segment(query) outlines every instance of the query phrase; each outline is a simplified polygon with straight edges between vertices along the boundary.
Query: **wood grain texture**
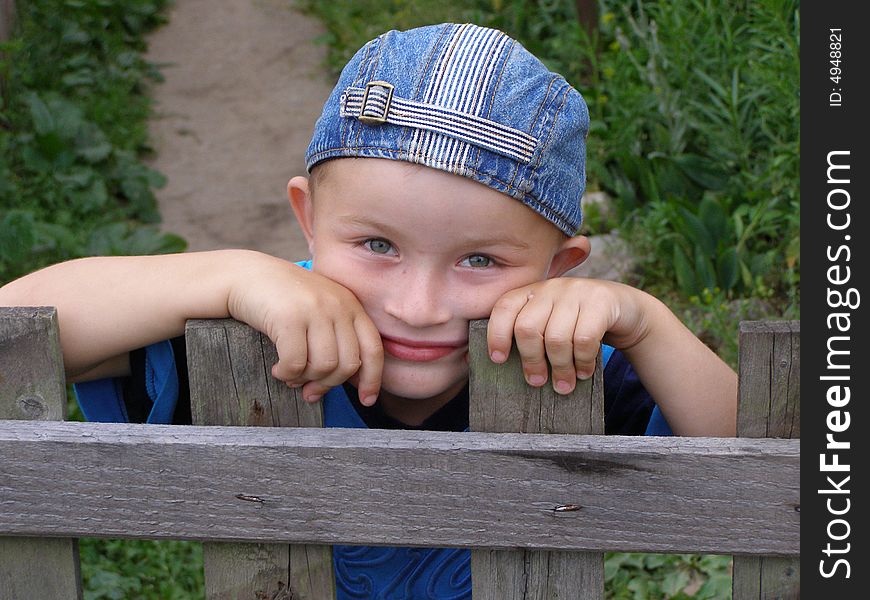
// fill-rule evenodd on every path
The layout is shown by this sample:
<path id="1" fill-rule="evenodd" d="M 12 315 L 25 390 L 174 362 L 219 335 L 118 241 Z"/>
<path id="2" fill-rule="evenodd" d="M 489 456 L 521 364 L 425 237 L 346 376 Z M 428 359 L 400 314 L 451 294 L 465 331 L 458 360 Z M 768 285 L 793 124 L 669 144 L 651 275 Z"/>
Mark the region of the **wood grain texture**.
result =
<path id="1" fill-rule="evenodd" d="M 738 435 L 742 437 L 800 438 L 800 323 L 795 321 L 758 321 L 740 323 L 739 389 L 740 399 L 738 411 Z"/>
<path id="2" fill-rule="evenodd" d="M 52 307 L 22 308 L 4 308 L 0 309 L 0 419 L 31 420 L 63 420 L 66 410 L 66 394 L 63 364 L 59 341 L 56 310 Z M 38 598 L 47 600 L 81 598 L 82 594 L 77 539 L 5 538 L 0 537 L 0 598 Z M 0 491 L 5 487 L 5 478 L 0 477 Z M 11 460 L 9 456 L 1 454 L 4 461 Z"/>
<path id="3" fill-rule="evenodd" d="M 277 362 L 277 352 L 269 339 L 249 326 L 231 319 L 188 321 L 186 335 L 193 420 L 195 424 L 273 427 L 322 427 L 321 404 L 311 405 L 304 402 L 299 394 L 271 376 L 271 365 Z M 207 595 L 209 599 L 250 598 L 292 598 L 296 600 L 331 598 L 335 596 L 331 547 L 322 545 L 305 545 L 289 547 L 285 544 L 221 544 L 207 543 L 203 545 Z"/>
<path id="4" fill-rule="evenodd" d="M 490 432 L 584 434 L 604 434 L 603 376 L 599 365 L 592 379 L 578 382 L 573 394 L 563 396 L 555 393 L 549 383 L 541 388 L 533 388 L 525 382 L 518 353 L 514 347 L 506 363 L 500 365 L 492 362 L 488 356 L 486 341 L 487 319 L 471 322 L 469 334 L 470 378 L 471 401 L 470 406 L 470 421 L 472 430 Z"/>
<path id="5" fill-rule="evenodd" d="M 61 420 L 65 419 L 66 403 L 65 378 L 58 334 L 56 310 L 52 307 L 2 307 L 0 311 L 0 419 L 42 420 Z"/>
<path id="6" fill-rule="evenodd" d="M 470 381 L 470 426 L 473 431 L 561 434 L 604 434 L 603 378 L 599 361 L 592 379 L 578 383 L 572 394 L 565 396 L 556 394 L 550 383 L 540 388 L 529 387 L 524 378 L 521 361 L 515 344 L 506 363 L 496 364 L 490 360 L 487 348 L 487 319 L 471 322 L 469 331 Z M 477 600 L 526 600 L 534 598 L 579 598 L 597 600 L 603 597 L 604 589 L 603 554 L 591 552 L 563 552 L 523 549 L 510 550 L 473 550 L 471 559 L 473 595 Z"/>
<path id="7" fill-rule="evenodd" d="M 100 423 L 0 422 L 0 472 L 4 501 L 0 517 L 1 534 L 163 538 L 254 542 L 519 548 L 596 551 L 700 552 L 793 555 L 799 552 L 799 441 L 704 438 L 670 438 L 290 428 L 208 427 Z M 578 504 L 582 509 L 558 514 L 553 507 Z"/>
<path id="8" fill-rule="evenodd" d="M 740 323 L 738 436 L 749 438 L 800 438 L 800 323 L 795 321 L 759 321 Z M 800 562 L 798 558 L 786 557 L 759 557 L 735 556 L 733 576 L 733 600 L 760 599 L 764 600 L 783 599 L 795 599 L 800 597 Z"/>

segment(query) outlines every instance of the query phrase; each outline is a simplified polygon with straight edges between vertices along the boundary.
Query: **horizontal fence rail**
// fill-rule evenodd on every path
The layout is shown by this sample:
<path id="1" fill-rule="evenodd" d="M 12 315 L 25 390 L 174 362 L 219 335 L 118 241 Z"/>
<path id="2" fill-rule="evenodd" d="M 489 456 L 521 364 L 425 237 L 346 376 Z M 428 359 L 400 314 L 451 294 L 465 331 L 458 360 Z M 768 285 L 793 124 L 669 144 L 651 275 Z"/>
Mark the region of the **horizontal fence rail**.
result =
<path id="1" fill-rule="evenodd" d="M 195 540 L 582 550 L 797 555 L 799 551 L 799 440 L 623 437 L 284 428 L 170 426 L 88 423 L 0 421 L 0 530 L 5 534 L 190 539 Z"/>

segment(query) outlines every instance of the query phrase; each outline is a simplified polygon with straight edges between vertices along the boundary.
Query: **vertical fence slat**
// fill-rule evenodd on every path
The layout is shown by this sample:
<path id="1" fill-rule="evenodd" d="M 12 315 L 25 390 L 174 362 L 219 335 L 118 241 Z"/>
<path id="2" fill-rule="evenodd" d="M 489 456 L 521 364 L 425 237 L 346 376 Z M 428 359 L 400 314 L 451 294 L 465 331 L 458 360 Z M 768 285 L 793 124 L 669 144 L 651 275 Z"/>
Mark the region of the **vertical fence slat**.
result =
<path id="1" fill-rule="evenodd" d="M 40 307 L 36 308 L 0 308 L 0 419 L 21 420 L 63 420 L 66 412 L 66 387 L 57 324 L 57 314 L 55 308 Z M 0 598 L 38 598 L 47 600 L 81 598 L 82 594 L 77 540 L 68 538 L 22 538 L 0 537 Z"/>
<path id="2" fill-rule="evenodd" d="M 471 375 L 470 390 L 470 426 L 473 431 L 496 432 L 604 434 L 603 379 L 600 360 L 592 380 L 578 383 L 574 393 L 568 396 L 557 395 L 549 385 L 539 389 L 530 388 L 524 381 L 518 353 L 514 350 L 506 363 L 498 366 L 489 359 L 486 347 L 486 321 L 474 321 L 470 327 L 469 347 Z M 603 598 L 604 576 L 602 553 L 532 551 L 528 550 L 473 550 L 472 555 L 472 583 L 474 600 L 527 600 L 533 598 L 571 598 L 597 600 Z"/>
<path id="3" fill-rule="evenodd" d="M 744 322 L 740 324 L 738 437 L 800 438 L 800 323 L 796 322 Z M 798 558 L 734 556 L 733 600 L 763 599 L 761 600 L 800 598 L 800 567 Z"/>
<path id="4" fill-rule="evenodd" d="M 300 394 L 272 378 L 270 368 L 278 360 L 274 346 L 268 338 L 244 324 L 231 320 L 207 321 L 188 321 L 186 335 L 193 422 L 200 425 L 322 427 L 322 411 L 319 404 L 309 405 L 303 401 Z M 256 598 L 307 600 L 335 598 L 331 547 L 322 545 L 250 544 L 204 543 L 204 554 L 207 598 L 211 599 Z"/>

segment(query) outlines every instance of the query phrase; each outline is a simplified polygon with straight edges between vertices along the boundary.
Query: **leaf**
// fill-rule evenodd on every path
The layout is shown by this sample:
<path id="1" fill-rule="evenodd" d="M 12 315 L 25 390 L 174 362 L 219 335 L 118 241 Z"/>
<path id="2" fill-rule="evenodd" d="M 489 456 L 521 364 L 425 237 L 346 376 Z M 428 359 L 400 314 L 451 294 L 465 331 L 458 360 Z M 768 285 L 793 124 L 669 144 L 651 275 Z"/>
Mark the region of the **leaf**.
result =
<path id="1" fill-rule="evenodd" d="M 682 591 L 690 581 L 690 575 L 685 569 L 677 569 L 671 571 L 666 574 L 661 583 L 661 588 L 667 598 L 675 595 Z"/>
<path id="2" fill-rule="evenodd" d="M 698 287 L 704 289 L 713 290 L 716 286 L 716 275 L 710 254 L 706 253 L 700 246 L 695 246 L 695 271 Z"/>
<path id="3" fill-rule="evenodd" d="M 93 75 L 89 69 L 81 69 L 81 70 L 66 74 L 61 79 L 63 84 L 69 87 L 92 85 L 95 81 Z"/>
<path id="4" fill-rule="evenodd" d="M 698 185 L 707 190 L 716 191 L 723 191 L 727 185 L 729 180 L 729 173 L 721 167 L 721 163 L 699 155 L 691 154 L 682 154 L 672 157 L 671 160 L 681 169 L 684 174 Z"/>
<path id="5" fill-rule="evenodd" d="M 725 212 L 719 203 L 714 198 L 709 195 L 705 195 L 700 204 L 698 210 L 699 216 L 705 227 L 712 239 L 714 249 L 718 248 L 725 241 L 728 226 L 728 221 Z"/>
<path id="6" fill-rule="evenodd" d="M 31 93 L 24 98 L 29 108 L 35 131 L 38 135 L 43 136 L 55 131 L 56 125 L 54 118 L 48 108 L 48 107 L 36 93 Z"/>
<path id="7" fill-rule="evenodd" d="M 24 210 L 10 210 L 0 222 L 0 260 L 14 264 L 21 262 L 28 258 L 36 241 L 35 222 L 33 212 Z"/>
<path id="8" fill-rule="evenodd" d="M 715 243 L 704 225 L 698 217 L 681 206 L 680 212 L 687 227 L 685 232 L 693 243 L 693 245 L 700 247 L 705 254 L 712 255 L 715 251 Z"/>
<path id="9" fill-rule="evenodd" d="M 700 290 L 696 279 L 694 270 L 692 267 L 686 254 L 680 246 L 675 244 L 674 249 L 673 264 L 678 285 L 683 293 L 687 296 L 697 295 Z"/>
<path id="10" fill-rule="evenodd" d="M 85 189 L 70 192 L 68 195 L 73 205 L 78 211 L 86 213 L 93 213 L 105 207 L 108 201 L 108 194 L 104 180 L 98 177 L 94 179 L 90 186 Z"/>
<path id="11" fill-rule="evenodd" d="M 733 289 L 738 280 L 738 272 L 739 268 L 736 247 L 729 247 L 720 255 L 717 261 L 717 273 L 719 285 L 721 289 L 727 291 Z"/>
<path id="12" fill-rule="evenodd" d="M 89 184 L 97 175 L 95 171 L 88 167 L 75 167 L 65 172 L 55 172 L 54 179 L 67 186 L 75 188 L 82 188 Z"/>
<path id="13" fill-rule="evenodd" d="M 81 250 L 74 234 L 68 228 L 58 224 L 52 223 L 39 222 L 35 224 L 35 231 L 37 236 L 36 244 L 33 249 L 34 253 L 46 250 L 54 250 L 60 252 L 63 258 L 80 254 Z"/>
<path id="14" fill-rule="evenodd" d="M 100 134 L 86 137 L 76 149 L 76 154 L 92 164 L 98 163 L 106 159 L 112 152 L 112 146 L 101 132 L 95 130 Z"/>

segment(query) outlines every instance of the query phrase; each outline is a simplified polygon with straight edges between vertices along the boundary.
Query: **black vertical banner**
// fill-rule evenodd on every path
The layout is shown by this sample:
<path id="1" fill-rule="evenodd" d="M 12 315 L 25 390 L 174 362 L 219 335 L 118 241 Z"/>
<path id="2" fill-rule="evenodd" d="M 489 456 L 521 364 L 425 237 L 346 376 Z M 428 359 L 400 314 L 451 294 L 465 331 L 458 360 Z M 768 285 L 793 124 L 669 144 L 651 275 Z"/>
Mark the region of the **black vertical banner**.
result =
<path id="1" fill-rule="evenodd" d="M 866 285 L 866 273 L 870 259 L 866 249 L 870 216 L 867 209 L 870 177 L 867 76 L 870 65 L 870 23 L 865 17 L 868 6 L 863 2 L 813 0 L 801 6 L 801 168 L 802 298 L 801 507 L 801 587 L 805 598 L 859 599 L 870 596 L 870 572 L 867 549 L 870 539 L 866 524 L 868 507 L 870 416 L 867 409 L 870 354 L 866 314 L 870 307 L 870 292 Z"/>

